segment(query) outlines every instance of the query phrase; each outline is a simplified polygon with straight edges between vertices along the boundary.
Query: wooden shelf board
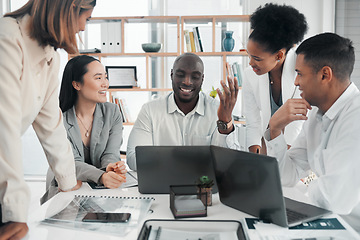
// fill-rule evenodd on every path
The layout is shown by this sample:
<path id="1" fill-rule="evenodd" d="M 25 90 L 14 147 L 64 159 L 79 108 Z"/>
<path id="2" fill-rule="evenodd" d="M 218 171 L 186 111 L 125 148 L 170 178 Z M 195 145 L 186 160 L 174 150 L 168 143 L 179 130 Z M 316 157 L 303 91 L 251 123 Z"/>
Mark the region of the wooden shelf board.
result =
<path id="1" fill-rule="evenodd" d="M 90 19 L 89 23 L 99 23 L 115 21 L 123 21 L 127 23 L 166 23 L 177 24 L 178 19 L 181 17 L 177 16 L 134 16 L 132 17 L 94 17 Z"/>
<path id="2" fill-rule="evenodd" d="M 120 55 L 125 56 L 151 56 L 149 57 L 154 56 L 160 57 L 163 56 L 178 56 L 178 53 L 176 52 L 165 52 L 167 53 L 163 52 L 145 52 L 143 53 L 123 53 Z"/>
<path id="3" fill-rule="evenodd" d="M 157 57 L 178 56 L 179 54 L 175 52 L 171 53 L 158 52 L 156 53 L 147 53 L 143 52 L 145 53 L 85 53 L 80 55 L 86 55 L 98 57 L 102 57 L 123 56 L 133 56 L 144 57 L 148 56 L 153 57 Z M 246 51 L 241 51 L 237 52 L 193 52 L 196 54 L 202 56 L 238 56 L 247 56 L 247 55 Z M 69 56 L 71 58 L 81 54 L 73 54 Z"/>
<path id="4" fill-rule="evenodd" d="M 221 15 L 215 16 L 217 15 L 214 15 L 210 16 L 183 16 L 181 17 L 185 24 L 205 24 L 213 22 L 214 19 L 215 21 L 216 22 L 249 22 L 250 16 L 251 15 Z"/>
<path id="5" fill-rule="evenodd" d="M 240 51 L 242 52 L 238 51 L 240 52 L 193 52 L 196 54 L 200 56 L 247 56 L 247 52 L 245 51 Z"/>
<path id="6" fill-rule="evenodd" d="M 174 56 L 178 56 L 177 52 L 155 52 L 147 52 L 149 53 L 144 52 L 142 53 L 89 53 L 77 54 L 73 54 L 69 55 L 70 57 L 71 58 L 80 55 L 87 55 L 97 57 L 110 57 L 115 56 L 113 57 L 124 56 L 133 56 L 144 57 L 148 56 L 153 57 L 151 56 L 158 57 Z"/>
<path id="7" fill-rule="evenodd" d="M 126 22 L 129 23 L 168 23 L 177 24 L 177 20 L 181 18 L 178 16 L 141 16 L 139 17 L 126 17 Z"/>
<path id="8" fill-rule="evenodd" d="M 123 21 L 127 23 L 166 23 L 177 24 L 177 21 L 183 19 L 185 23 L 190 24 L 188 23 L 199 24 L 206 24 L 214 21 L 217 22 L 249 22 L 250 15 L 217 15 L 207 16 L 202 16 L 141 16 L 119 17 L 95 17 L 91 18 L 89 22 L 90 24 L 94 23 L 98 23 L 114 21 Z"/>

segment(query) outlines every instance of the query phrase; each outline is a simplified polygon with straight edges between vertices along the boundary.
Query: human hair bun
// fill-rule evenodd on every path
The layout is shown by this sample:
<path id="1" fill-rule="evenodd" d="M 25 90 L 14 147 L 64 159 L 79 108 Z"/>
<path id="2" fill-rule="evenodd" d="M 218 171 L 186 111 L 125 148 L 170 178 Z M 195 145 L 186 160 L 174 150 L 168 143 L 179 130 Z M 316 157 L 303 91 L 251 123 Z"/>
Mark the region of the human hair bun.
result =
<path id="1" fill-rule="evenodd" d="M 296 44 L 302 40 L 308 28 L 305 16 L 296 9 L 290 6 L 268 3 L 261 7 L 261 6 L 251 15 L 250 19 L 251 29 L 253 30 L 249 37 L 257 42 L 261 43 L 267 51 L 275 52 L 283 48 L 290 49 L 295 44 Z"/>

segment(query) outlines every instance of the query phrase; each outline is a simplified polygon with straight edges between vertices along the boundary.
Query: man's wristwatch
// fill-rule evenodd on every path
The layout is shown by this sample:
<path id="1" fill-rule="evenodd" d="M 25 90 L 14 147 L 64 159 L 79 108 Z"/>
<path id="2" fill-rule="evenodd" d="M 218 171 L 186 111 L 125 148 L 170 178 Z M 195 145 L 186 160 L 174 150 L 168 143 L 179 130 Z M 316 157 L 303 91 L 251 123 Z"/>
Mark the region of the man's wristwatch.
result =
<path id="1" fill-rule="evenodd" d="M 233 124 L 232 118 L 228 123 L 224 122 L 220 120 L 217 121 L 217 126 L 219 130 L 226 130 L 230 128 Z"/>

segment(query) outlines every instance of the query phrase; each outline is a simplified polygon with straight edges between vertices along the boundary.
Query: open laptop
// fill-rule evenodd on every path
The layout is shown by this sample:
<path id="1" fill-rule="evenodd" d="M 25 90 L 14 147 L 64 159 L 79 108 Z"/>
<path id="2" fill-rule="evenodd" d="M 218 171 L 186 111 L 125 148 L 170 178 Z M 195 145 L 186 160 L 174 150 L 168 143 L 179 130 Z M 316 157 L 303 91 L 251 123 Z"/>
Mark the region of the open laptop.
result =
<path id="1" fill-rule="evenodd" d="M 164 194 L 170 192 L 169 185 L 180 185 L 195 184 L 198 178 L 205 175 L 214 180 L 215 183 L 215 178 L 210 146 L 138 146 L 135 148 L 136 156 L 138 182 L 138 189 L 140 193 L 147 194 Z M 216 183 L 213 187 L 213 192 L 217 192 Z"/>
<path id="2" fill-rule="evenodd" d="M 330 213 L 330 211 L 283 197 L 278 164 L 275 158 L 263 155 L 229 149 L 215 146 L 211 146 L 212 153 L 216 178 L 220 199 L 220 201 L 224 204 L 269 222 L 285 227 L 290 227 L 298 225 L 302 223 L 314 220 Z"/>

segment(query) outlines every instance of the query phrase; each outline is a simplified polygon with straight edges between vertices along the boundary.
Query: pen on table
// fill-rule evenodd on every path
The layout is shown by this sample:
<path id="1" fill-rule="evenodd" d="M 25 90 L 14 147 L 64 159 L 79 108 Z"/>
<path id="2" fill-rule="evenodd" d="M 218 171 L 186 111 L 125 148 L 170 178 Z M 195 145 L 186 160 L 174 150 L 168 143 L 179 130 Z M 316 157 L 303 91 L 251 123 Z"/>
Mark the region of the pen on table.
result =
<path id="1" fill-rule="evenodd" d="M 144 239 L 147 240 L 148 240 L 152 229 L 152 225 L 149 225 L 148 231 L 147 231 Z"/>
<path id="2" fill-rule="evenodd" d="M 161 226 L 160 226 L 157 231 L 156 235 L 155 240 L 160 240 L 161 230 L 162 230 Z"/>
<path id="3" fill-rule="evenodd" d="M 291 97 L 291 99 L 293 99 L 295 95 L 296 90 L 298 86 L 295 86 L 294 91 Z"/>

